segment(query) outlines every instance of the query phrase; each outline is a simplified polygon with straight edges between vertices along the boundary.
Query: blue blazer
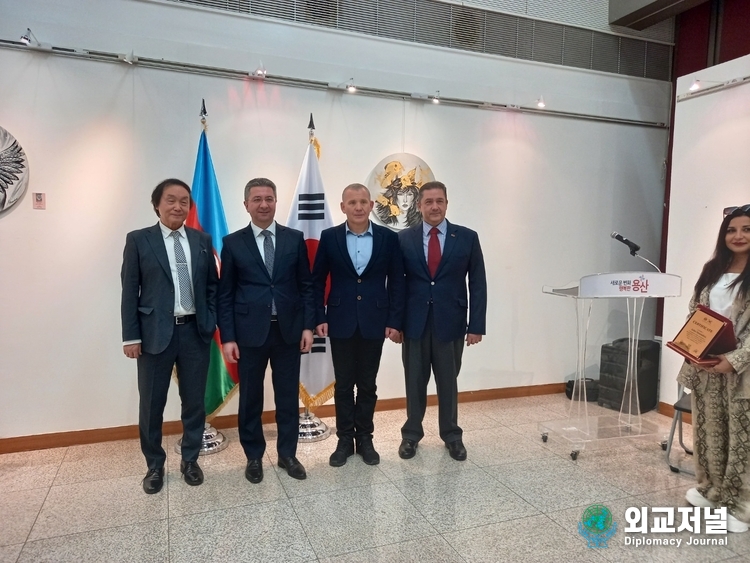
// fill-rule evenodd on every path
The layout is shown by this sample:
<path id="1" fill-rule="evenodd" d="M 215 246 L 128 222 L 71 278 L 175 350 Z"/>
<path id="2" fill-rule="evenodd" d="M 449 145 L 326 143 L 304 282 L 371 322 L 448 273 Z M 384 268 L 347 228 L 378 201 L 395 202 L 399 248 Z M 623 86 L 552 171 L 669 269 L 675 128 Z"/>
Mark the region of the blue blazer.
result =
<path id="1" fill-rule="evenodd" d="M 397 235 L 387 228 L 373 224 L 373 244 L 372 255 L 361 275 L 357 274 L 347 248 L 345 223 L 322 231 L 313 269 L 314 289 L 317 324 L 328 322 L 329 338 L 350 338 L 358 326 L 364 339 L 384 339 L 386 327 L 402 330 L 405 287 L 402 258 Z M 330 291 L 325 308 L 325 297 L 326 283 L 330 273 Z"/>
<path id="2" fill-rule="evenodd" d="M 142 351 L 149 354 L 158 354 L 164 351 L 172 339 L 175 324 L 174 315 L 175 289 L 161 228 L 157 225 L 128 233 L 125 246 L 121 274 L 122 287 L 121 310 L 122 332 L 123 341 L 141 340 Z M 197 325 L 200 336 L 206 342 L 210 341 L 216 331 L 218 278 L 211 235 L 185 226 L 191 257 L 191 269 Z"/>
<path id="3" fill-rule="evenodd" d="M 289 344 L 299 342 L 304 329 L 314 329 L 315 321 L 312 288 L 312 280 L 307 250 L 302 232 L 277 224 L 273 274 L 269 275 L 257 245 L 251 225 L 224 237 L 221 255 L 221 272 L 218 297 L 218 321 L 222 342 L 236 342 L 239 346 L 258 347 L 266 342 L 270 328 L 273 300 L 276 305 L 279 328 L 284 339 Z"/>
<path id="4" fill-rule="evenodd" d="M 464 338 L 467 333 L 484 335 L 486 331 L 487 288 L 484 262 L 477 232 L 448 222 L 445 242 L 441 260 L 434 279 L 430 276 L 425 256 L 423 242 L 423 224 L 421 223 L 400 232 L 399 239 L 403 255 L 406 278 L 406 303 L 404 333 L 407 338 L 420 339 L 424 334 L 431 302 L 433 309 L 433 331 L 439 341 L 448 342 Z M 468 274 L 468 298 L 466 279 Z"/>

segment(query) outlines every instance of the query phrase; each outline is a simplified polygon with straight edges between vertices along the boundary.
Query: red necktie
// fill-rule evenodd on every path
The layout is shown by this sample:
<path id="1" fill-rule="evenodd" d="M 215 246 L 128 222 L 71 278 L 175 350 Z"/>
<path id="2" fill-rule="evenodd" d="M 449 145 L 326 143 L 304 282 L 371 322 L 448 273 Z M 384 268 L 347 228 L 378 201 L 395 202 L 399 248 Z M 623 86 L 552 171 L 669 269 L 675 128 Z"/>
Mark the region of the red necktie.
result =
<path id="1" fill-rule="evenodd" d="M 441 260 L 441 250 L 438 236 L 439 230 L 435 226 L 429 231 L 430 237 L 428 244 L 428 254 L 427 261 L 428 269 L 432 278 L 434 278 Z"/>

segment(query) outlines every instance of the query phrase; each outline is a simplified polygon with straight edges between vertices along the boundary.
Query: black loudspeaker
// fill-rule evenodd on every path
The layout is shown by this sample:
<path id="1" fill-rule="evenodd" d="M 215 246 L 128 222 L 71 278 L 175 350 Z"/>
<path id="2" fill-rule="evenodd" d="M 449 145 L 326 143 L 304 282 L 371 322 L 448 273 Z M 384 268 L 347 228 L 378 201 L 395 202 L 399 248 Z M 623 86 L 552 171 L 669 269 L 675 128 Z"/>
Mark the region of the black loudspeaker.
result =
<path id="1" fill-rule="evenodd" d="M 587 402 L 595 402 L 598 400 L 599 392 L 599 382 L 590 378 L 585 378 L 586 398 Z M 570 380 L 566 382 L 566 390 L 565 392 L 568 399 L 572 399 L 574 384 L 574 380 Z"/>
<path id="2" fill-rule="evenodd" d="M 610 409 L 619 411 L 622 403 L 627 365 L 629 341 L 626 337 L 614 341 L 610 344 L 604 344 L 601 349 L 601 354 L 598 405 Z M 639 340 L 637 348 L 636 368 L 638 384 L 640 413 L 653 410 L 657 405 L 660 351 L 661 347 L 658 342 L 649 340 Z"/>

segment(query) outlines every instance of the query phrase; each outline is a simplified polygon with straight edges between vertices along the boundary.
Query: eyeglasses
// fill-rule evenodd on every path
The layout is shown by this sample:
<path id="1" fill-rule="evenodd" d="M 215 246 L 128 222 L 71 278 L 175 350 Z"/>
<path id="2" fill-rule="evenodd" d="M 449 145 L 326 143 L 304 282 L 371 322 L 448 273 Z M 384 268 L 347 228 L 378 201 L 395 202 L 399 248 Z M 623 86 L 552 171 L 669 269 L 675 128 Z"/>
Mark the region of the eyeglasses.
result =
<path id="1" fill-rule="evenodd" d="M 742 206 L 733 206 L 724 208 L 723 213 L 724 218 L 729 215 L 732 215 L 739 212 L 743 214 L 750 212 L 750 203 Z"/>

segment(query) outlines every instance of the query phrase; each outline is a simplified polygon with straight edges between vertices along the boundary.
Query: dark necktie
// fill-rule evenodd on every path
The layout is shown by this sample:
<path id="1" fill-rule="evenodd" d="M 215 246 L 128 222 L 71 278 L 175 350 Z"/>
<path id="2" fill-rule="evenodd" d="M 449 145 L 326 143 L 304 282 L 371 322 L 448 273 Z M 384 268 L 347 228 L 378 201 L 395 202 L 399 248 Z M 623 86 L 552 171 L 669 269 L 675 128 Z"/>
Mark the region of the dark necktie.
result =
<path id="1" fill-rule="evenodd" d="M 172 236 L 174 243 L 174 247 L 176 266 L 178 277 L 180 300 L 181 306 L 187 311 L 191 310 L 193 306 L 192 286 L 184 250 L 180 240 L 181 235 L 179 231 L 173 231 L 170 236 Z"/>
<path id="2" fill-rule="evenodd" d="M 272 238 L 272 233 L 268 230 L 263 230 L 261 234 L 265 237 L 263 246 L 264 252 L 264 261 L 270 277 L 273 275 L 274 257 L 274 246 Z M 275 300 L 272 299 L 272 316 L 277 314 L 275 303 Z"/>
<path id="3" fill-rule="evenodd" d="M 428 269 L 432 278 L 434 278 L 441 260 L 441 251 L 438 237 L 439 229 L 433 226 L 429 232 L 430 237 L 428 243 L 428 255 L 427 259 Z"/>

